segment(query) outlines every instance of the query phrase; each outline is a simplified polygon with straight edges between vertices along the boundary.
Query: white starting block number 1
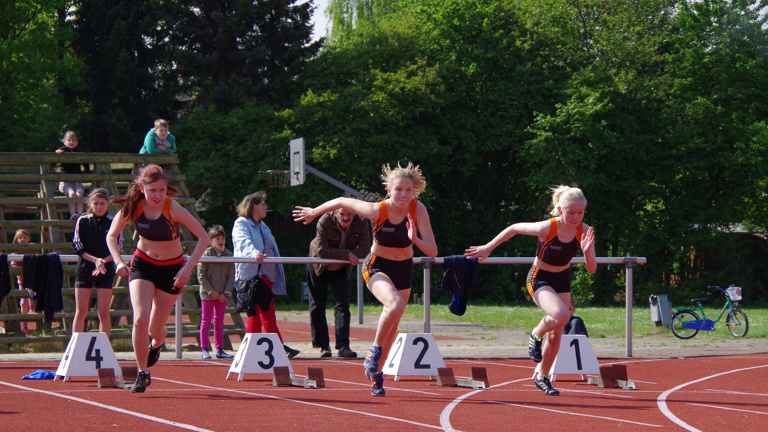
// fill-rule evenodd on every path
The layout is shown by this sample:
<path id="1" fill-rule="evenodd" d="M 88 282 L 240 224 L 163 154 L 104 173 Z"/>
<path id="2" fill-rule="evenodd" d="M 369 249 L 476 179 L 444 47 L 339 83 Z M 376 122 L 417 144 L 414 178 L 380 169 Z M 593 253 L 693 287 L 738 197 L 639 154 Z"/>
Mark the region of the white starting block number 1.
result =
<path id="1" fill-rule="evenodd" d="M 435 378 L 438 374 L 436 369 L 446 367 L 436 343 L 432 335 L 428 333 L 422 334 L 399 334 L 391 347 L 383 369 L 383 373 L 395 376 L 395 381 L 399 381 L 400 376 L 429 376 Z"/>
<path id="2" fill-rule="evenodd" d="M 557 374 L 575 374 L 580 375 L 583 380 L 587 379 L 586 374 L 599 374 L 599 363 L 587 337 L 583 335 L 562 335 L 558 355 L 550 371 L 551 379 L 553 382 Z"/>
<path id="3" fill-rule="evenodd" d="M 109 340 L 105 333 L 92 333 L 74 333 L 69 342 L 65 351 L 64 356 L 60 362 L 54 380 L 62 376 L 64 381 L 68 381 L 69 377 L 97 377 L 98 373 L 97 369 L 104 368 L 113 368 L 116 376 L 121 376 L 121 370 Z"/>

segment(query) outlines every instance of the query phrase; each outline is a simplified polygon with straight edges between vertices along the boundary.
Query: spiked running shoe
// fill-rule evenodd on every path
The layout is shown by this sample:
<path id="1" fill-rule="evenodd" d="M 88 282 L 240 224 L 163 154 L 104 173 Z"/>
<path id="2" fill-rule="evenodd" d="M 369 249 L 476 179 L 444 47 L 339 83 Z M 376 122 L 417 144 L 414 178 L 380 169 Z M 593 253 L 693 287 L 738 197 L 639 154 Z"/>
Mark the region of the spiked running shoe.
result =
<path id="1" fill-rule="evenodd" d="M 385 396 L 385 391 L 383 387 L 383 372 L 373 373 L 366 369 L 365 374 L 371 381 L 371 394 L 374 396 Z"/>
<path id="2" fill-rule="evenodd" d="M 541 352 L 542 339 L 537 340 L 532 331 L 529 335 L 529 340 L 528 353 L 531 360 L 538 363 L 542 361 L 542 350 Z"/>
<path id="3" fill-rule="evenodd" d="M 382 347 L 378 346 L 371 345 L 368 349 L 364 362 L 364 366 L 369 372 L 376 373 L 378 370 L 378 363 L 382 355 Z"/>
<path id="4" fill-rule="evenodd" d="M 164 346 L 164 343 L 157 347 L 153 347 L 151 342 L 150 344 L 147 363 L 147 367 L 151 367 L 159 360 L 161 351 Z"/>
<path id="5" fill-rule="evenodd" d="M 534 378 L 534 382 L 536 386 L 544 391 L 548 395 L 556 396 L 560 394 L 558 390 L 552 387 L 548 377 L 544 376 L 539 378 Z"/>
<path id="6" fill-rule="evenodd" d="M 145 392 L 146 388 L 151 384 L 151 380 L 150 373 L 141 371 L 143 372 L 138 372 L 136 380 L 134 384 L 131 388 L 131 393 L 141 393 Z"/>

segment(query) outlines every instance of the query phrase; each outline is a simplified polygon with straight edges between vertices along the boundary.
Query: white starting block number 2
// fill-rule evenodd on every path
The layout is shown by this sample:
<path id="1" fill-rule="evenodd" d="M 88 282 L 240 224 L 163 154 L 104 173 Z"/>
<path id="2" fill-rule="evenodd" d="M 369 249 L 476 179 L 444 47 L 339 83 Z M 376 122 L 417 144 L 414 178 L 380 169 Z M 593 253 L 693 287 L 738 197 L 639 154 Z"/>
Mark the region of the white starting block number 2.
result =
<path id="1" fill-rule="evenodd" d="M 108 338 L 105 333 L 73 333 L 58 368 L 54 380 L 62 376 L 66 382 L 70 377 L 93 377 L 98 376 L 97 369 L 104 368 L 113 368 L 116 376 L 121 376 L 121 371 L 118 362 Z"/>
<path id="2" fill-rule="evenodd" d="M 395 375 L 395 381 L 398 381 L 400 376 L 424 376 L 437 377 L 437 369 L 446 366 L 432 335 L 427 333 L 423 334 L 406 334 L 400 333 L 397 337 L 390 349 L 383 371 L 386 375 Z"/>

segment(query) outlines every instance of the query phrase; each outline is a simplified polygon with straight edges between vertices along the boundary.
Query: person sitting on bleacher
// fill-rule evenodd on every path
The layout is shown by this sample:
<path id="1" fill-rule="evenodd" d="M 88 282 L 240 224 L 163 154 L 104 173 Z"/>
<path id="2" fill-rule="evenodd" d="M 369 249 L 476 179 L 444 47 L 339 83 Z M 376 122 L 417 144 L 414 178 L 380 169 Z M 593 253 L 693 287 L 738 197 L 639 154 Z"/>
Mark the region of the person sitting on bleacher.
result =
<path id="1" fill-rule="evenodd" d="M 84 187 L 81 182 L 71 181 L 63 181 L 59 183 L 59 191 L 69 198 L 82 198 L 84 195 Z M 64 145 L 58 148 L 55 152 L 57 154 L 83 152 L 83 150 L 77 148 L 78 144 L 78 138 L 74 131 L 67 131 L 62 140 Z M 86 163 L 82 164 L 74 163 L 60 163 L 61 172 L 67 174 L 78 174 L 90 172 L 90 165 Z M 84 206 L 82 202 L 68 204 L 71 219 L 76 220 L 83 212 Z M 81 164 L 83 168 L 81 171 Z"/>

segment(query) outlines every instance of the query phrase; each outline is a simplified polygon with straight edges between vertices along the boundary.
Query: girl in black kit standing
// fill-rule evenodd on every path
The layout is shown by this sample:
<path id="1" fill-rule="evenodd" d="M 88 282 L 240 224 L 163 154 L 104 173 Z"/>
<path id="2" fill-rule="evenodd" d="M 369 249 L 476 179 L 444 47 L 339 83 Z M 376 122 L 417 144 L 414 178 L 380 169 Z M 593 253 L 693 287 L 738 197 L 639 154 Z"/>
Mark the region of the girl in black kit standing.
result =
<path id="1" fill-rule="evenodd" d="M 97 288 L 97 312 L 99 319 L 99 331 L 105 333 L 109 338 L 111 327 L 111 319 L 109 314 L 113 283 L 115 272 L 115 266 L 106 242 L 106 236 L 110 228 L 113 217 L 107 213 L 109 196 L 106 190 L 101 187 L 93 190 L 89 196 L 89 211 L 77 219 L 73 240 L 74 251 L 79 257 L 76 269 L 75 291 L 76 309 L 73 325 L 73 332 L 83 332 L 85 328 L 85 320 L 89 307 L 92 288 Z M 123 238 L 121 233 L 118 239 L 118 247 L 122 253 Z"/>

